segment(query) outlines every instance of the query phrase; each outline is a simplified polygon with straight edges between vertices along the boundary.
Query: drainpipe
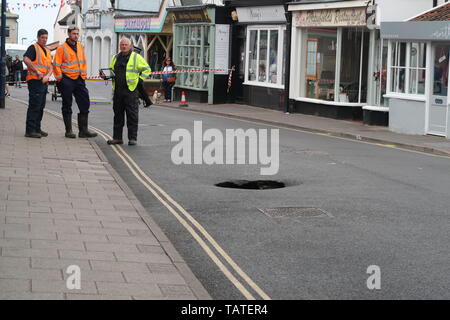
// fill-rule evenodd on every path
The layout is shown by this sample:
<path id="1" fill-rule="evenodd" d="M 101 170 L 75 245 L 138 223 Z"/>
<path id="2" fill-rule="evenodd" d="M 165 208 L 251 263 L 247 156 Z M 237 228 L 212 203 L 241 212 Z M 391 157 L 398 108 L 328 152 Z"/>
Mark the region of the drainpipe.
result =
<path id="1" fill-rule="evenodd" d="M 285 112 L 288 113 L 290 112 L 290 103 L 289 99 L 290 93 L 290 79 L 291 57 L 291 50 L 292 28 L 292 12 L 288 12 L 288 5 L 286 0 L 285 3 L 285 14 L 287 22 L 286 27 L 286 49 L 285 72 L 285 91 L 284 95 L 285 99 Z"/>

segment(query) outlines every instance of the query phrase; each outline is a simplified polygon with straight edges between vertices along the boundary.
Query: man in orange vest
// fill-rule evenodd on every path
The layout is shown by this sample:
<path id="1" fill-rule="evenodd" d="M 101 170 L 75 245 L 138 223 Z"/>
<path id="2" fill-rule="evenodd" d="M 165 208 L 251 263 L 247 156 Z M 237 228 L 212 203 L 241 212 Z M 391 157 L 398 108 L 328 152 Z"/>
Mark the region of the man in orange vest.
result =
<path id="1" fill-rule="evenodd" d="M 29 95 L 29 102 L 26 121 L 26 131 L 25 136 L 31 138 L 36 138 L 47 137 L 49 134 L 41 130 L 41 123 L 46 102 L 46 96 L 48 89 L 48 81 L 53 69 L 52 66 L 52 57 L 50 51 L 45 47 L 48 39 L 48 32 L 44 29 L 39 29 L 37 36 L 37 43 L 30 46 L 24 55 L 24 62 L 28 67 L 28 71 L 26 79 L 28 85 Z"/>
<path id="2" fill-rule="evenodd" d="M 55 77 L 62 96 L 62 111 L 65 127 L 65 138 L 77 138 L 72 129 L 72 106 L 73 96 L 75 97 L 79 110 L 78 118 L 79 138 L 88 138 L 97 136 L 97 134 L 88 130 L 88 118 L 90 103 L 89 91 L 86 87 L 85 81 L 87 73 L 87 63 L 84 48 L 78 41 L 79 37 L 79 29 L 76 27 L 70 27 L 68 31 L 69 38 L 57 49 L 53 63 Z"/>

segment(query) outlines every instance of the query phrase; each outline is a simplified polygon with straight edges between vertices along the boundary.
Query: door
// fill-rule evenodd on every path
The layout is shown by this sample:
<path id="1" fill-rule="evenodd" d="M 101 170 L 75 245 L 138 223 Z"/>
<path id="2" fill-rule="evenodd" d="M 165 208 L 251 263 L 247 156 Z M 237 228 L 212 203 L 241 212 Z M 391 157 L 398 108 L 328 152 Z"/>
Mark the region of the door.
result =
<path id="1" fill-rule="evenodd" d="M 429 114 L 429 126 L 428 133 L 433 135 L 446 136 L 447 127 L 448 97 L 448 86 L 449 64 L 450 45 L 446 44 L 436 44 L 433 49 L 433 67 L 431 80 L 432 80 L 430 105 Z"/>

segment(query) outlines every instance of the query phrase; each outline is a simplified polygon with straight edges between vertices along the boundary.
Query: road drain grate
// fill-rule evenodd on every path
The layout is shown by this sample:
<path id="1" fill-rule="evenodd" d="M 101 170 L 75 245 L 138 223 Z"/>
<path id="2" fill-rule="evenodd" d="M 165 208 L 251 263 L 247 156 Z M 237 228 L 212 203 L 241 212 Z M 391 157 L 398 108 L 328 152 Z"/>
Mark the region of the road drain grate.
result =
<path id="1" fill-rule="evenodd" d="M 319 208 L 309 207 L 280 207 L 276 208 L 258 208 L 259 211 L 272 218 L 295 218 L 316 217 L 332 217 L 331 214 Z"/>

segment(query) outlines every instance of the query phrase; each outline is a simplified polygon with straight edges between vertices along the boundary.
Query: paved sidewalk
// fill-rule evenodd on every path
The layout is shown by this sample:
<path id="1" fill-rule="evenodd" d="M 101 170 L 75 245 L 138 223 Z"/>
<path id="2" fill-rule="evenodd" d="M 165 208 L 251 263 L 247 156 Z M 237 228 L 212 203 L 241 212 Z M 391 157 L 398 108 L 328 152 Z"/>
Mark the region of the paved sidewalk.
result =
<path id="1" fill-rule="evenodd" d="M 117 174 L 106 161 L 96 145 L 86 139 L 70 140 L 63 138 L 63 121 L 44 113 L 43 130 L 49 131 L 49 137 L 40 139 L 28 139 L 24 137 L 24 129 L 26 106 L 7 98 L 7 108 L 0 111 L 0 299 L 207 299 L 211 298 L 162 232 Z M 69 290 L 65 283 L 67 266 L 76 265 L 81 268 L 81 290 Z"/>
<path id="2" fill-rule="evenodd" d="M 302 130 L 358 140 L 385 144 L 389 144 L 418 151 L 441 155 L 450 156 L 450 140 L 442 137 L 430 136 L 400 134 L 392 132 L 386 127 L 364 125 L 362 122 L 339 120 L 315 116 L 299 114 L 286 114 L 280 111 L 269 109 L 236 104 L 230 104 L 212 105 L 189 102 L 189 107 L 184 108 L 188 110 L 227 116 L 239 119 L 250 120 L 256 120 L 268 124 L 281 125 Z M 162 103 L 161 106 L 180 109 L 178 101 L 171 103 Z"/>

